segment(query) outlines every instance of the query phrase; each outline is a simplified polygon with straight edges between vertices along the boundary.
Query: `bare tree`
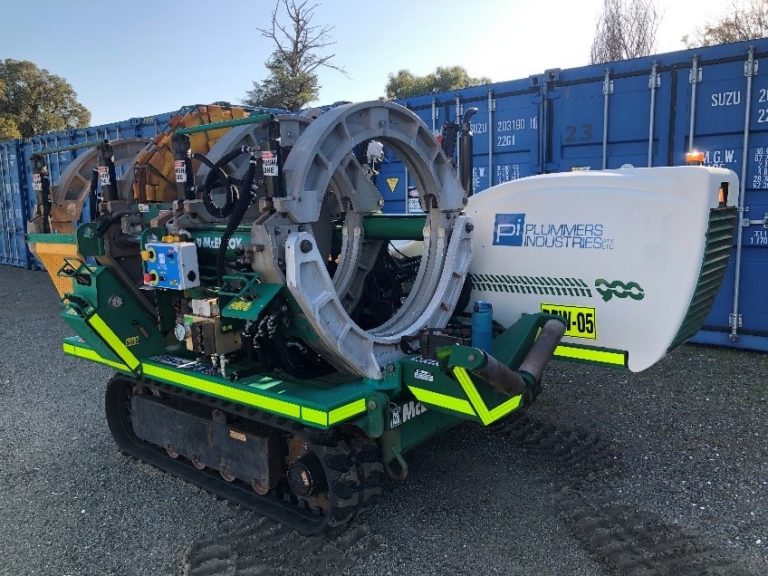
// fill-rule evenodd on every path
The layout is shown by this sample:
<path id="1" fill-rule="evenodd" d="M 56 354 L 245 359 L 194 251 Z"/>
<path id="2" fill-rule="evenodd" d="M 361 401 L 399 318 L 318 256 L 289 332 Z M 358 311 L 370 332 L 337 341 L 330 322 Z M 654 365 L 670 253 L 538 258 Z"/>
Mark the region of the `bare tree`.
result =
<path id="1" fill-rule="evenodd" d="M 768 35 L 768 0 L 750 0 L 739 3 L 732 0 L 726 13 L 713 23 L 706 24 L 702 27 L 696 29 L 692 34 L 683 36 L 682 41 L 689 48 L 700 47 L 759 38 Z"/>
<path id="2" fill-rule="evenodd" d="M 604 0 L 602 13 L 596 25 L 596 31 L 591 50 L 591 63 L 599 63 L 633 58 L 648 55 L 655 49 L 657 32 L 661 17 L 655 7 L 653 0 Z"/>
<path id="3" fill-rule="evenodd" d="M 272 15 L 270 28 L 258 28 L 261 34 L 273 42 L 275 49 L 265 64 L 270 73 L 265 80 L 253 83 L 253 89 L 248 91 L 245 103 L 257 106 L 278 107 L 293 110 L 298 109 L 317 98 L 320 87 L 318 81 L 317 72 L 319 68 L 325 67 L 345 73 L 343 68 L 332 63 L 335 54 L 322 55 L 317 53 L 336 43 L 331 38 L 332 26 L 320 26 L 312 24 L 316 9 L 319 5 L 308 0 L 277 0 Z"/>

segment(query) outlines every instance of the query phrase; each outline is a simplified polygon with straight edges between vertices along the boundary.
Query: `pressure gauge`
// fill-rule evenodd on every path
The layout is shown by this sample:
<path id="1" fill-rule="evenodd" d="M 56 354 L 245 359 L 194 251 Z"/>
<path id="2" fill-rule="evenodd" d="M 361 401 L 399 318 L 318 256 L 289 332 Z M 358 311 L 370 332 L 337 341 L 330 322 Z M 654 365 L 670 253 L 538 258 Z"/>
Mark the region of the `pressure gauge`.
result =
<path id="1" fill-rule="evenodd" d="M 182 323 L 177 323 L 174 329 L 174 334 L 178 341 L 183 341 L 187 338 L 188 334 L 188 327 Z"/>

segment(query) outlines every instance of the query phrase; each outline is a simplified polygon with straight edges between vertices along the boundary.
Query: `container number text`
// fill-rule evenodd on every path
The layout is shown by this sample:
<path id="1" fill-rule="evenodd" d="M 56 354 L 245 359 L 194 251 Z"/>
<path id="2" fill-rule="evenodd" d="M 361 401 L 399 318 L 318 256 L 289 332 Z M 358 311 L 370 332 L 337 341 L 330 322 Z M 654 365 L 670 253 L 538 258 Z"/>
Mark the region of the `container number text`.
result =
<path id="1" fill-rule="evenodd" d="M 565 128 L 566 132 L 565 143 L 572 143 L 577 141 L 581 142 L 590 141 L 593 135 L 593 128 L 592 124 L 586 123 L 579 126 L 573 125 L 567 125 Z"/>

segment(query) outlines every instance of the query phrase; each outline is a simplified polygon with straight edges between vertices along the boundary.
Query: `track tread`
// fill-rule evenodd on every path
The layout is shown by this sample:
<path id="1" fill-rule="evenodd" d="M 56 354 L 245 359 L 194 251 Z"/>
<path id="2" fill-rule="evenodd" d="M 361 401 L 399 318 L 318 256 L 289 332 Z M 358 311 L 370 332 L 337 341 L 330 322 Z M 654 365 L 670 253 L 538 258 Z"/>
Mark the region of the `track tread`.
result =
<path id="1" fill-rule="evenodd" d="M 354 525 L 337 536 L 315 536 L 305 537 L 270 520 L 251 524 L 251 518 L 241 519 L 234 527 L 222 525 L 215 535 L 205 536 L 183 551 L 175 572 L 179 576 L 296 576 L 319 572 L 337 574 L 351 567 L 379 544 L 364 526 Z M 218 563 L 209 562 L 201 563 L 200 559 L 216 555 Z M 231 539 L 223 548 L 218 539 L 221 534 Z M 224 548 L 230 553 L 225 559 L 218 556 Z M 234 533 L 237 537 L 231 538 Z"/>
<path id="2" fill-rule="evenodd" d="M 593 559 L 606 569 L 609 574 L 636 576 L 719 576 L 723 575 L 746 576 L 751 573 L 721 550 L 646 510 L 638 510 L 625 504 L 613 484 L 621 479 L 623 472 L 618 450 L 592 431 L 567 429 L 543 422 L 524 412 L 514 414 L 494 427 L 492 433 L 504 436 L 522 450 L 539 459 L 543 465 L 553 467 L 558 477 L 556 484 L 556 506 L 561 517 L 576 539 Z"/>
<path id="3" fill-rule="evenodd" d="M 306 503 L 301 509 L 291 494 L 259 496 L 248 486 L 239 482 L 228 483 L 210 470 L 198 471 L 185 458 L 170 459 L 163 449 L 142 441 L 133 434 L 127 399 L 139 382 L 119 374 L 110 380 L 105 397 L 108 425 L 120 451 L 131 457 L 189 481 L 212 493 L 216 497 L 238 504 L 283 523 L 287 526 L 306 535 L 339 530 L 373 507 L 383 476 L 375 473 L 379 468 L 358 468 L 358 460 L 363 462 L 378 451 L 375 443 L 367 438 L 353 439 L 352 446 L 348 445 L 336 430 L 325 432 L 304 428 L 293 422 L 227 402 L 223 402 L 161 383 L 141 383 L 162 393 L 203 404 L 210 408 L 221 410 L 239 418 L 247 419 L 294 434 L 299 434 L 314 446 L 316 451 L 324 461 L 330 487 L 332 506 L 328 516 L 320 516 L 307 509 Z M 364 449 L 367 456 L 358 452 Z"/>

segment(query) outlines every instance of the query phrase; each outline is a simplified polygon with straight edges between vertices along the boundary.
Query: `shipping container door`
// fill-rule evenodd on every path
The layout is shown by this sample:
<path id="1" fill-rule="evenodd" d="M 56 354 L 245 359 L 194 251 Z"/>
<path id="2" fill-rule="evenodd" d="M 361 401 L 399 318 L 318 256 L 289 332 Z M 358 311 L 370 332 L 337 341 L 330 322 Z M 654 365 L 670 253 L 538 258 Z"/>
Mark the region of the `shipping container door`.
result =
<path id="1" fill-rule="evenodd" d="M 560 71 L 555 80 L 550 82 L 547 97 L 549 115 L 547 121 L 550 125 L 548 131 L 551 138 L 547 152 L 547 171 L 566 171 L 586 169 L 613 169 L 628 165 L 640 167 L 665 163 L 667 144 L 664 131 L 668 124 L 668 107 L 663 104 L 669 101 L 670 88 L 655 64 L 646 59 L 612 64 L 609 68 L 595 66 L 569 71 Z"/>
<path id="2" fill-rule="evenodd" d="M 765 287 L 768 281 L 768 145 L 768 70 L 760 70 L 759 54 L 745 50 L 741 55 L 721 57 L 717 52 L 703 52 L 701 56 L 691 60 L 686 82 L 682 85 L 678 102 L 684 101 L 685 114 L 678 117 L 675 161 L 682 164 L 686 150 L 694 149 L 704 152 L 705 165 L 729 168 L 740 176 L 743 208 L 742 223 L 725 280 L 702 332 L 695 337 L 696 341 L 764 349 L 768 350 L 768 299 L 765 295 Z"/>
<path id="3" fill-rule="evenodd" d="M 438 135 L 447 121 L 461 124 L 464 114 L 472 108 L 477 109 L 470 121 L 473 137 L 473 159 L 472 180 L 474 193 L 479 193 L 494 185 L 541 172 L 539 120 L 541 105 L 539 77 L 531 77 L 526 79 L 489 85 L 465 88 L 457 91 L 399 101 L 418 115 L 431 129 L 434 135 Z M 415 212 L 419 211 L 417 198 L 407 198 L 409 181 L 408 173 L 400 162 L 388 157 L 376 184 L 385 199 L 384 212 Z"/>
<path id="4" fill-rule="evenodd" d="M 0 239 L 0 263 L 20 267 L 30 267 L 31 257 L 26 245 L 24 237 L 28 206 L 20 180 L 21 176 L 19 165 L 19 148 L 15 140 L 0 144 L 0 224 L 2 239 Z"/>
<path id="5" fill-rule="evenodd" d="M 475 145 L 475 166 L 485 169 L 488 176 L 480 179 L 481 187 L 476 192 L 495 185 L 540 173 L 542 169 L 540 162 L 540 120 L 541 98 L 538 78 L 532 78 L 511 83 L 506 83 L 493 87 L 488 126 L 487 144 L 483 147 Z M 479 141 L 476 133 L 475 142 Z M 487 103 L 484 110 L 488 110 Z"/>
<path id="6" fill-rule="evenodd" d="M 574 169 L 600 169 L 602 165 L 602 136 L 604 99 L 602 91 L 603 87 L 603 76 L 591 76 L 568 78 L 565 71 L 561 71 L 565 78 L 557 78 L 549 83 L 546 98 L 547 111 L 546 126 L 548 138 L 544 169 L 548 172 L 568 171 Z M 594 74 L 598 70 L 589 70 Z"/>

